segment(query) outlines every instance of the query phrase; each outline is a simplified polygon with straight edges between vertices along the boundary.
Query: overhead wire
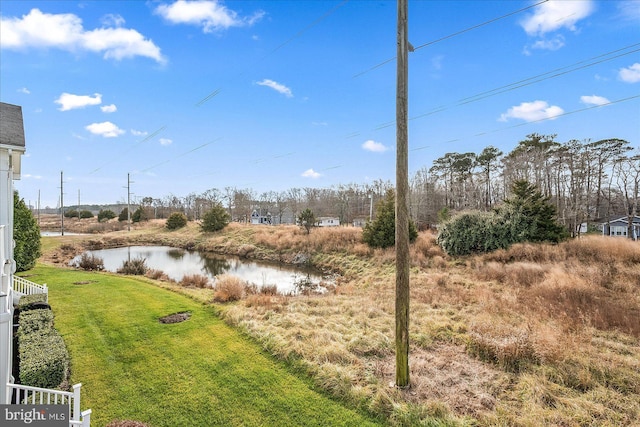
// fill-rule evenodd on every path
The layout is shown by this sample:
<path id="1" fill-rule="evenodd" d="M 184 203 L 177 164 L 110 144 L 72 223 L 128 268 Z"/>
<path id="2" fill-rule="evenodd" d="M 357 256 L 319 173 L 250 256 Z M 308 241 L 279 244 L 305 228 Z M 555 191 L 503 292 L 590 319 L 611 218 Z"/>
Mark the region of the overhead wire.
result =
<path id="1" fill-rule="evenodd" d="M 538 6 L 549 1 L 550 0 L 543 0 L 539 2 L 506 14 L 483 22 L 439 38 L 417 46 L 418 47 L 413 47 L 413 52 L 423 48 L 443 41 L 490 24 L 525 11 Z M 356 78 L 376 69 L 392 61 L 396 60 L 396 56 L 383 61 L 366 70 L 356 74 L 351 78 Z"/>

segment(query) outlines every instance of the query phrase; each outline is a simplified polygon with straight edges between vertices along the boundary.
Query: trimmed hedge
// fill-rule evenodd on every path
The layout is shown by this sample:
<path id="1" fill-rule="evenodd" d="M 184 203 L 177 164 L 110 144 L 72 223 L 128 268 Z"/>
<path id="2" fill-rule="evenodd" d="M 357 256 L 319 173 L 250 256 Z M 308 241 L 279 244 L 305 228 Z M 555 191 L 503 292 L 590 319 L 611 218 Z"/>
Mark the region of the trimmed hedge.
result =
<path id="1" fill-rule="evenodd" d="M 47 301 L 47 294 L 41 293 L 39 294 L 34 294 L 26 295 L 21 297 L 18 304 L 18 308 L 22 309 L 23 307 L 35 302 L 39 302 L 46 303 Z"/>
<path id="2" fill-rule="evenodd" d="M 21 384 L 31 386 L 45 388 L 57 388 L 66 380 L 69 369 L 70 361 L 69 355 L 63 340 L 59 333 L 54 328 L 53 314 L 51 310 L 30 310 L 19 314 L 18 342 L 19 354 L 19 379 Z"/>

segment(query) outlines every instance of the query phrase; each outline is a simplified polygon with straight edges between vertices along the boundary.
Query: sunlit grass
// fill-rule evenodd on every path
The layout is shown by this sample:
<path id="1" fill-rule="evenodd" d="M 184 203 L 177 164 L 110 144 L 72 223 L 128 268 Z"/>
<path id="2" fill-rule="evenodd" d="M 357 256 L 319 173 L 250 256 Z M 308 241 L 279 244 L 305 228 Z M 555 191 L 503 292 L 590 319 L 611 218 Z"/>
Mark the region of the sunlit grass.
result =
<path id="1" fill-rule="evenodd" d="M 56 326 L 63 336 L 71 354 L 73 382 L 83 382 L 82 397 L 83 407 L 93 409 L 92 425 L 101 426 L 114 419 L 130 419 L 142 421 L 154 426 L 280 426 L 375 425 L 372 421 L 311 389 L 305 380 L 292 375 L 286 368 L 263 353 L 261 349 L 219 319 L 212 309 L 186 297 L 149 284 L 148 280 L 111 275 L 59 269 L 39 265 L 28 273 L 33 281 L 49 284 L 50 294 L 49 301 L 56 315 Z M 192 313 L 189 321 L 173 324 L 161 324 L 158 319 L 169 314 L 186 311 Z"/>

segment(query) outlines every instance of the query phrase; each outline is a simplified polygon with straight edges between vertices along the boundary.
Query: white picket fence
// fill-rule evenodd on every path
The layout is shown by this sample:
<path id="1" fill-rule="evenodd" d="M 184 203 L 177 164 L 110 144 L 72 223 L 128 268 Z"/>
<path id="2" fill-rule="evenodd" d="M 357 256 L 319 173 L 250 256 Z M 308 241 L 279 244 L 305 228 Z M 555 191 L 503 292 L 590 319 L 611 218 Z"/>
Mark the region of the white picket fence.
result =
<path id="1" fill-rule="evenodd" d="M 13 275 L 13 290 L 17 295 L 22 296 L 34 294 L 46 294 L 46 302 L 48 302 L 48 289 L 46 284 L 41 285 L 20 277 Z"/>
<path id="2" fill-rule="evenodd" d="M 7 384 L 7 387 L 15 392 L 15 398 L 14 402 L 18 404 L 35 405 L 69 405 L 70 417 L 69 423 L 70 427 L 78 426 L 83 427 L 90 427 L 91 409 L 81 412 L 80 407 L 80 396 L 81 384 L 77 384 L 72 387 L 72 391 L 66 391 L 47 389 L 16 384 Z"/>

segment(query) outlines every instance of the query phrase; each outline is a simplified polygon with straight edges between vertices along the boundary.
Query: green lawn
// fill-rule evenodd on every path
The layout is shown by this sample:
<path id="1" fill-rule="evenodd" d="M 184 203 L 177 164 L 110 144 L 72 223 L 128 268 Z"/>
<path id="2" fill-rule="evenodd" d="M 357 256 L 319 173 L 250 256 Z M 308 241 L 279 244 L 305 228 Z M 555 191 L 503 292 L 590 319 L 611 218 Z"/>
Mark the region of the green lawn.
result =
<path id="1" fill-rule="evenodd" d="M 312 389 L 308 380 L 294 375 L 282 364 L 263 352 L 260 347 L 220 320 L 212 309 L 181 295 L 159 288 L 140 279 L 104 274 L 75 271 L 40 265 L 25 274 L 32 281 L 49 284 L 49 301 L 55 314 L 55 325 L 64 338 L 72 358 L 72 383 L 82 382 L 82 409 L 93 409 L 92 426 L 103 426 L 113 419 L 132 419 L 145 422 L 155 427 L 206 426 L 355 426 L 382 425 L 374 420 Z M 162 324 L 157 320 L 163 316 L 182 311 L 192 312 L 191 320 L 176 324 Z"/>

